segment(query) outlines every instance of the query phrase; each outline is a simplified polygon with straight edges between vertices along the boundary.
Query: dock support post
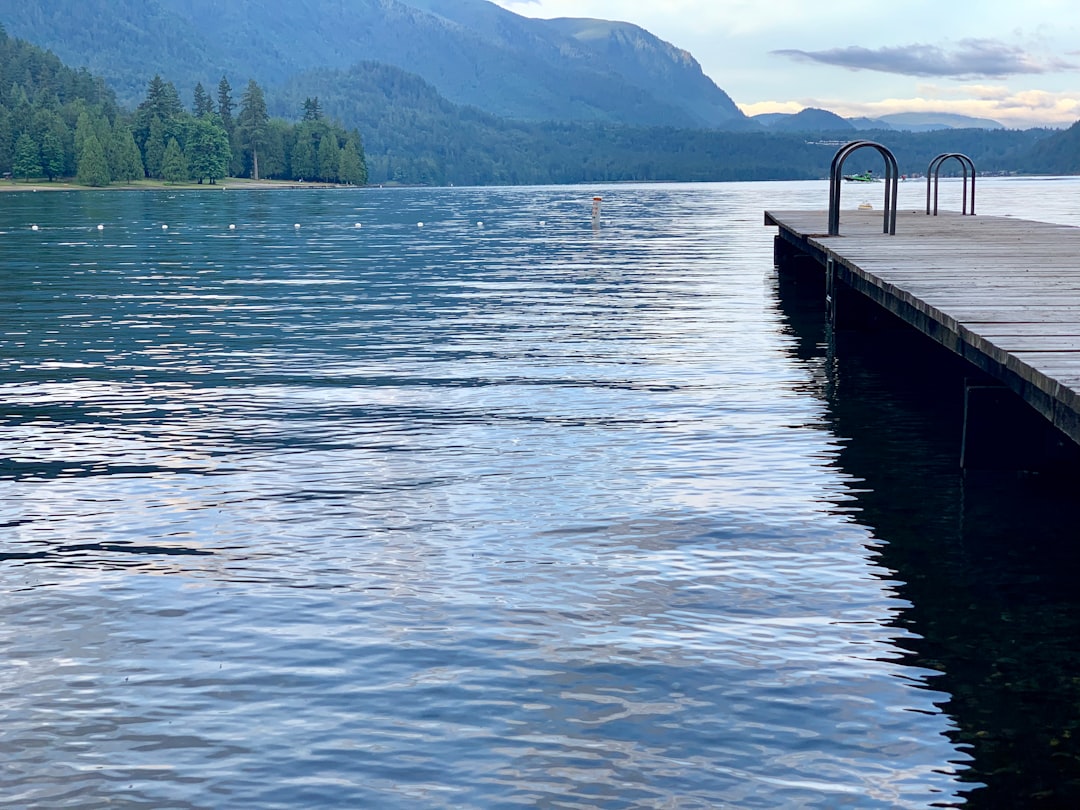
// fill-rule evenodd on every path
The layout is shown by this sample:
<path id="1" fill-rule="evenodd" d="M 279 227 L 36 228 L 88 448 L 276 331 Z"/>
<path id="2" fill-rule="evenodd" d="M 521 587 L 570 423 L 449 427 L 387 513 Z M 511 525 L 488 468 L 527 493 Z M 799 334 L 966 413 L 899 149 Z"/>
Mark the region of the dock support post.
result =
<path id="1" fill-rule="evenodd" d="M 838 296 L 835 261 L 831 256 L 826 260 L 825 283 L 825 301 L 827 318 L 830 324 L 835 328 L 837 317 L 837 294 Z"/>
<path id="2" fill-rule="evenodd" d="M 834 258 L 830 257 L 826 260 L 825 283 L 825 305 L 828 321 L 833 330 L 871 330 L 876 331 L 893 324 L 882 319 L 883 311 L 871 301 L 850 287 L 840 276 L 840 268 Z"/>
<path id="3" fill-rule="evenodd" d="M 778 233 L 774 236 L 773 249 L 773 264 L 776 269 L 784 271 L 792 271 L 801 275 L 811 273 L 820 276 L 823 260 L 816 257 L 807 252 L 804 246 L 798 244 Z"/>
<path id="4" fill-rule="evenodd" d="M 789 242 L 777 234 L 773 240 L 773 265 L 777 268 L 785 268 L 790 263 L 795 260 L 799 253 Z"/>

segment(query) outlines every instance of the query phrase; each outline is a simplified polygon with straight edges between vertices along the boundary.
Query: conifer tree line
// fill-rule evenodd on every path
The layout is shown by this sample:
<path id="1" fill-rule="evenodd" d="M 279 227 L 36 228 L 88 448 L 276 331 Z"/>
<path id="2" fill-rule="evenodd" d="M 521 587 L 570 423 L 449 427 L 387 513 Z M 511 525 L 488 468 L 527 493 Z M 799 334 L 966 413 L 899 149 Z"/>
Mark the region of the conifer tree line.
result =
<path id="1" fill-rule="evenodd" d="M 229 176 L 358 184 L 367 183 L 367 172 L 361 136 L 325 118 L 317 98 L 306 98 L 297 123 L 269 117 L 262 88 L 252 79 L 236 99 L 226 76 L 220 79 L 213 97 L 200 82 L 194 89 L 192 109 L 185 109 L 175 86 L 156 75 L 149 81 L 145 98 L 132 113 L 122 110 L 102 81 L 85 71 L 68 69 L 54 55 L 9 37 L 0 25 L 0 176 L 23 180 L 74 178 L 77 183 L 98 187 L 150 177 L 172 183 L 214 183 Z"/>

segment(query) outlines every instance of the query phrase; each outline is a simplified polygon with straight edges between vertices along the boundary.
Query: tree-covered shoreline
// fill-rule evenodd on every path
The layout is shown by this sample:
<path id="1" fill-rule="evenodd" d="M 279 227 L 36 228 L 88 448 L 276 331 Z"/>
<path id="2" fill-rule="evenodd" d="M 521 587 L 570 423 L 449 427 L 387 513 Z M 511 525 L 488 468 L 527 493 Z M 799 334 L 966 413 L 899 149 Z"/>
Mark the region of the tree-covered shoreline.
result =
<path id="1" fill-rule="evenodd" d="M 262 88 L 252 79 L 236 102 L 226 76 L 218 82 L 216 102 L 199 83 L 194 89 L 193 109 L 185 110 L 176 87 L 156 74 L 149 82 L 145 99 L 131 112 L 124 111 L 104 83 L 84 70 L 69 69 L 54 55 L 8 35 L 0 25 L 0 176 L 14 181 L 51 183 L 66 178 L 81 186 L 98 187 L 131 183 L 146 178 L 172 183 L 215 184 L 229 176 L 356 185 L 367 183 L 367 171 L 361 135 L 325 118 L 317 98 L 304 100 L 302 119 L 294 122 L 268 116 Z"/>

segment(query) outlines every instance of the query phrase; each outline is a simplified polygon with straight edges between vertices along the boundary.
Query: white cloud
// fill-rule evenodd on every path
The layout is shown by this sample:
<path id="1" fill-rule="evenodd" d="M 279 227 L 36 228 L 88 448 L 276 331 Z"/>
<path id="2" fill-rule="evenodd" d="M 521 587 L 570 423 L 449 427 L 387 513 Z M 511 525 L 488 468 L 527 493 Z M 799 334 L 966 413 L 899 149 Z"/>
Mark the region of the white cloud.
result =
<path id="1" fill-rule="evenodd" d="M 830 110 L 844 117 L 874 117 L 903 112 L 921 112 L 952 113 L 995 120 L 1007 127 L 1016 128 L 1028 128 L 1034 126 L 1068 126 L 1080 118 L 1080 98 L 1072 95 L 1032 91 L 987 93 L 982 91 L 964 95 L 956 92 L 952 98 L 935 95 L 890 98 L 861 102 L 832 97 L 807 97 L 792 101 L 766 101 L 739 105 L 746 115 L 777 112 L 792 113 L 807 107 L 816 107 Z"/>

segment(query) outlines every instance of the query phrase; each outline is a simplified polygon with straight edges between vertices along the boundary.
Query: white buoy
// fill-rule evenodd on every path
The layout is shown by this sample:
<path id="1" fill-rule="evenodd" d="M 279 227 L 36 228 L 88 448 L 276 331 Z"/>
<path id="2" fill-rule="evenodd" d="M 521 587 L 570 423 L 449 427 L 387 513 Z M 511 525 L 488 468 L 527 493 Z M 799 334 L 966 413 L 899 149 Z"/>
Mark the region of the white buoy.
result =
<path id="1" fill-rule="evenodd" d="M 417 227 L 422 228 L 424 227 L 424 222 L 421 221 L 417 223 Z"/>
<path id="2" fill-rule="evenodd" d="M 354 224 L 354 228 L 358 228 L 356 229 L 362 228 L 362 224 L 358 222 Z"/>
<path id="3" fill-rule="evenodd" d="M 168 230 L 168 225 L 166 224 L 162 224 L 161 228 L 163 229 L 161 230 Z"/>
<path id="4" fill-rule="evenodd" d="M 545 227 L 546 226 L 546 222 L 545 220 L 541 220 L 539 223 L 539 224 L 541 227 Z"/>
<path id="5" fill-rule="evenodd" d="M 294 226 L 295 229 L 300 229 L 301 227 L 302 226 L 298 223 L 295 223 Z"/>
<path id="6" fill-rule="evenodd" d="M 98 224 L 97 226 L 97 230 L 101 231 L 104 230 L 104 225 L 102 224 Z"/>
<path id="7" fill-rule="evenodd" d="M 235 224 L 230 224 L 229 226 L 229 230 L 235 230 L 236 228 Z"/>
<path id="8" fill-rule="evenodd" d="M 40 227 L 35 224 L 31 226 L 31 230 L 34 231 L 38 231 Z"/>
<path id="9" fill-rule="evenodd" d="M 479 221 L 476 223 L 478 228 L 482 228 L 485 226 L 484 225 L 483 221 Z"/>

